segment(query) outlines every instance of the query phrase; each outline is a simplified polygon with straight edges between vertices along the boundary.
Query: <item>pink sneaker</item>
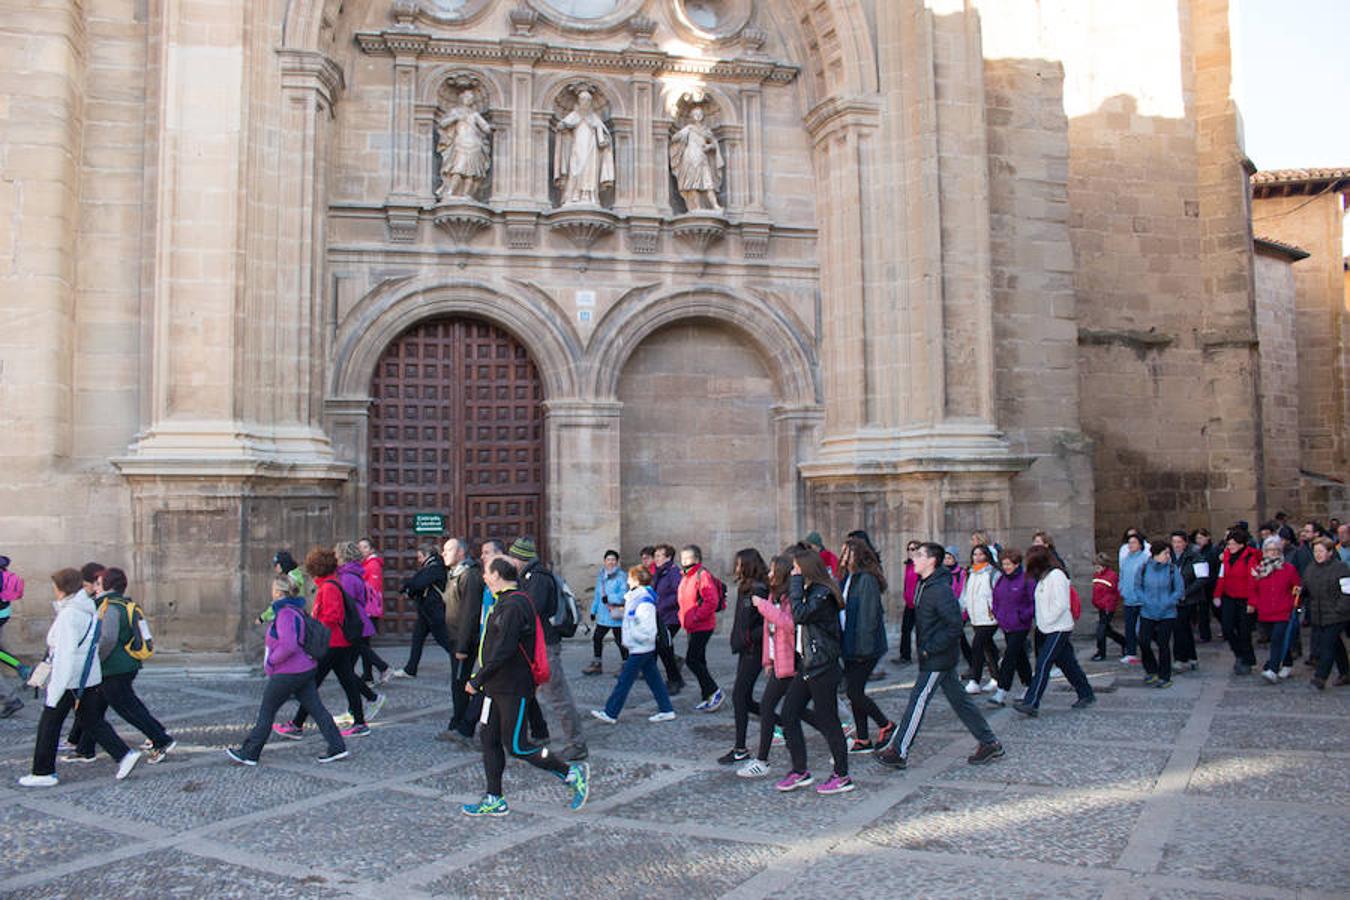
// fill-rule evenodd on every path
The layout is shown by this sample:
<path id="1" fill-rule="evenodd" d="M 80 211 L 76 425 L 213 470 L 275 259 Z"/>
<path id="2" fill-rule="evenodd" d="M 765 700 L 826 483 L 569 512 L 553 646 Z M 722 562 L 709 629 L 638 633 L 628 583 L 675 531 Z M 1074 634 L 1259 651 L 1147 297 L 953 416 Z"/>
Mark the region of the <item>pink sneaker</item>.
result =
<path id="1" fill-rule="evenodd" d="M 292 740 L 299 740 L 303 739 L 303 729 L 290 722 L 274 724 L 273 731 L 277 736 Z"/>
<path id="2" fill-rule="evenodd" d="M 776 783 L 775 788 L 781 792 L 787 792 L 806 787 L 813 783 L 813 778 L 809 772 L 789 772 L 783 779 Z"/>
<path id="3" fill-rule="evenodd" d="M 817 794 L 828 795 L 845 793 L 855 790 L 856 786 L 849 776 L 841 776 L 837 774 L 833 774 L 828 781 L 816 787 Z"/>

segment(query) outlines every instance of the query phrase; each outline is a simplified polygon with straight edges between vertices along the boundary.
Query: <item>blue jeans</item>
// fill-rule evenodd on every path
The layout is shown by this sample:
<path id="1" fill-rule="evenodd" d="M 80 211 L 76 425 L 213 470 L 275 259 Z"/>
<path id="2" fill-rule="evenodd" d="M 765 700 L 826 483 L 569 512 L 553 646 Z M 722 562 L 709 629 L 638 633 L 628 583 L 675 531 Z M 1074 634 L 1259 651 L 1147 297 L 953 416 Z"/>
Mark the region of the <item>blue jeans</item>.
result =
<path id="1" fill-rule="evenodd" d="M 1041 645 L 1033 678 L 1023 698 L 1023 703 L 1037 708 L 1048 685 L 1051 668 L 1058 665 L 1081 699 L 1093 697 L 1094 693 L 1076 658 L 1070 639 L 1071 632 L 1055 632 L 1046 635 Z"/>
<path id="2" fill-rule="evenodd" d="M 1125 605 L 1124 610 L 1124 656 L 1139 656 L 1137 643 L 1139 619 L 1142 607 Z"/>
<path id="3" fill-rule="evenodd" d="M 1289 633 L 1290 621 L 1286 620 L 1279 622 L 1271 623 L 1271 634 L 1269 648 L 1269 657 L 1264 667 L 1266 671 L 1278 672 L 1282 666 L 1293 666 L 1292 642 L 1292 637 Z"/>
<path id="4" fill-rule="evenodd" d="M 605 705 L 605 712 L 612 718 L 617 718 L 624 706 L 630 690 L 640 675 L 644 678 L 654 697 L 661 712 L 672 712 L 673 708 L 664 682 L 658 669 L 658 659 L 655 651 L 644 653 L 630 653 L 622 668 L 615 686 Z"/>

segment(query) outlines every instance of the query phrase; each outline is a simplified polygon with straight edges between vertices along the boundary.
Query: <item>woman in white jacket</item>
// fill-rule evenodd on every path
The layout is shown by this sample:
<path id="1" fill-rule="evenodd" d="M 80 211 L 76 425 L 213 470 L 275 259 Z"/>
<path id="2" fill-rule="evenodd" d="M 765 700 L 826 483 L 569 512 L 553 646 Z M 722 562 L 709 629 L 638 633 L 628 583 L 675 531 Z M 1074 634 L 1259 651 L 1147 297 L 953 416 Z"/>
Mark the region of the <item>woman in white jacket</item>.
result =
<path id="1" fill-rule="evenodd" d="M 1027 576 L 1035 582 L 1035 627 L 1045 636 L 1039 649 L 1034 676 L 1022 701 L 1013 704 L 1018 712 L 1031 717 L 1037 716 L 1039 704 L 1047 686 L 1052 668 L 1058 665 L 1079 696 L 1073 705 L 1075 709 L 1087 708 L 1096 702 L 1094 692 L 1076 658 L 1071 641 L 1074 624 L 1070 601 L 1070 584 L 1067 576 L 1049 550 L 1040 546 L 1034 546 L 1027 551 L 1025 566 Z"/>
<path id="2" fill-rule="evenodd" d="M 994 639 L 998 627 L 992 609 L 994 583 L 1000 577 L 992 550 L 986 544 L 979 544 L 971 552 L 971 563 L 960 599 L 961 607 L 973 627 L 974 636 L 971 645 L 972 676 L 964 688 L 969 695 L 992 691 L 997 687 L 994 678 L 999 668 L 999 654 Z M 988 677 L 984 684 L 980 684 L 986 660 L 989 666 Z"/>
<path id="3" fill-rule="evenodd" d="M 19 784 L 26 787 L 45 787 L 58 785 L 55 764 L 58 741 L 65 718 L 73 707 L 82 732 L 91 737 L 118 762 L 116 778 L 120 780 L 127 777 L 141 757 L 140 751 L 130 750 L 105 719 L 106 703 L 100 690 L 101 670 L 97 650 L 98 639 L 96 610 L 93 602 L 82 588 L 82 579 L 79 570 L 63 569 L 52 576 L 56 615 L 47 635 L 48 659 L 51 669 L 46 686 L 46 700 L 39 722 L 31 773 L 19 779 Z"/>
<path id="4" fill-rule="evenodd" d="M 622 641 L 629 654 L 622 667 L 616 684 L 603 709 L 591 710 L 592 717 L 608 724 L 615 724 L 631 688 L 639 676 L 645 679 L 657 704 L 658 712 L 648 717 L 651 722 L 671 721 L 676 717 L 667 689 L 659 671 L 656 644 L 658 624 L 655 592 L 651 587 L 652 575 L 650 570 L 641 564 L 628 569 L 628 591 L 624 597 L 624 611 L 622 625 Z"/>

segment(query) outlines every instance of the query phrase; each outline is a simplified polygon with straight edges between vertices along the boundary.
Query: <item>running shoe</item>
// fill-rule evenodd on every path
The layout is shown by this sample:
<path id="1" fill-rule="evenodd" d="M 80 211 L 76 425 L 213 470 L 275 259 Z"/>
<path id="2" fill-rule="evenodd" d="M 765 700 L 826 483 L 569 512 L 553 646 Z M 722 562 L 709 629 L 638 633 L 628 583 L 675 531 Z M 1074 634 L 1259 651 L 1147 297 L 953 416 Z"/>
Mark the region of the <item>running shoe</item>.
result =
<path id="1" fill-rule="evenodd" d="M 416 674 L 407 673 L 403 668 L 393 669 L 389 676 L 390 679 L 395 678 L 416 678 Z"/>
<path id="2" fill-rule="evenodd" d="M 378 685 L 385 685 L 395 677 L 395 670 L 391 667 L 387 667 L 375 676 L 374 683 Z"/>
<path id="3" fill-rule="evenodd" d="M 854 722 L 850 721 L 842 721 L 842 730 L 846 738 L 853 738 L 856 734 L 856 726 Z"/>
<path id="4" fill-rule="evenodd" d="M 248 767 L 257 767 L 259 762 L 255 759 L 250 759 L 244 756 L 242 751 L 238 751 L 232 748 L 227 748 L 225 752 L 228 758 L 235 763 L 241 765 Z"/>
<path id="5" fill-rule="evenodd" d="M 1090 657 L 1090 661 L 1097 662 L 1105 661 L 1107 658 L 1104 654 L 1098 653 Z"/>
<path id="6" fill-rule="evenodd" d="M 170 752 L 177 747 L 177 740 L 170 739 L 170 742 L 162 747 L 152 748 L 147 755 L 147 762 L 150 764 L 157 764 L 163 761 Z"/>
<path id="7" fill-rule="evenodd" d="M 752 759 L 744 766 L 737 770 L 738 777 L 745 778 L 757 778 L 766 776 L 770 774 L 770 770 L 766 763 L 757 759 Z"/>
<path id="8" fill-rule="evenodd" d="M 599 660 L 595 660 L 581 670 L 581 674 L 586 675 L 595 675 L 603 673 L 603 668 L 602 664 Z"/>
<path id="9" fill-rule="evenodd" d="M 28 774 L 18 779 L 18 785 L 25 787 L 53 787 L 59 785 L 59 779 L 55 774 L 47 775 L 42 775 Z"/>
<path id="10" fill-rule="evenodd" d="M 274 724 L 272 731 L 278 736 L 286 739 L 299 741 L 303 739 L 303 729 L 291 722 Z"/>
<path id="11" fill-rule="evenodd" d="M 980 687 L 982 693 L 993 693 L 997 688 L 997 682 L 992 678 L 987 678 L 985 682 Z"/>
<path id="12" fill-rule="evenodd" d="M 851 743 L 848 752 L 851 754 L 855 754 L 871 752 L 877 748 L 871 740 L 854 739 Z"/>
<path id="13" fill-rule="evenodd" d="M 1037 717 L 1039 714 L 1037 707 L 1033 706 L 1022 701 L 1018 701 L 1013 704 L 1013 708 L 1020 714 L 1033 718 Z"/>
<path id="14" fill-rule="evenodd" d="M 813 778 L 809 772 L 789 772 L 785 777 L 775 784 L 775 788 L 781 792 L 789 792 L 797 789 L 806 787 L 813 784 Z"/>
<path id="15" fill-rule="evenodd" d="M 875 761 L 892 769 L 903 770 L 907 768 L 907 761 L 905 757 L 900 755 L 896 749 L 887 745 L 874 754 Z"/>
<path id="16" fill-rule="evenodd" d="M 355 724 L 347 728 L 340 730 L 340 734 L 344 737 L 367 736 L 372 732 L 368 725 L 363 724 Z"/>
<path id="17" fill-rule="evenodd" d="M 980 693 L 980 688 L 978 683 L 972 679 L 967 682 L 964 687 L 965 692 L 969 695 L 976 695 Z"/>
<path id="18" fill-rule="evenodd" d="M 1077 709 L 1084 709 L 1094 705 L 1097 701 L 1095 695 L 1091 695 L 1086 697 L 1080 698 L 1072 704 L 1072 708 Z"/>
<path id="19" fill-rule="evenodd" d="M 773 736 L 771 740 L 771 746 L 785 746 L 785 737 L 783 732 L 781 726 L 775 726 Z"/>
<path id="20" fill-rule="evenodd" d="M 569 807 L 574 811 L 581 809 L 588 799 L 590 786 L 589 781 L 590 768 L 588 763 L 578 762 L 571 765 L 565 780 L 572 790 L 573 794 Z"/>
<path id="21" fill-rule="evenodd" d="M 1065 676 L 1059 666 L 1053 666 L 1050 673 L 1050 677 L 1053 679 L 1063 678 Z"/>
<path id="22" fill-rule="evenodd" d="M 135 750 L 129 750 L 119 762 L 115 778 L 120 781 L 126 779 L 130 774 L 142 757 L 142 752 Z"/>
<path id="23" fill-rule="evenodd" d="M 348 758 L 351 754 L 345 749 L 338 752 L 326 752 L 317 758 L 317 762 L 321 764 L 330 763 Z"/>
<path id="24" fill-rule="evenodd" d="M 92 763 L 96 761 L 96 754 L 83 755 L 77 752 L 73 752 L 62 756 L 61 761 L 68 763 Z"/>
<path id="25" fill-rule="evenodd" d="M 846 793 L 855 790 L 856 786 L 849 776 L 841 776 L 837 774 L 832 774 L 832 776 L 824 783 L 816 787 L 816 792 L 821 795 L 830 795 Z"/>
<path id="26" fill-rule="evenodd" d="M 1157 684 L 1160 679 L 1156 674 L 1150 674 L 1145 677 L 1142 682 L 1144 686 L 1153 686 Z"/>
<path id="27" fill-rule="evenodd" d="M 895 721 L 889 721 L 878 730 L 878 735 L 876 742 L 877 747 L 883 747 L 889 743 L 897 728 Z"/>
<path id="28" fill-rule="evenodd" d="M 1170 679 L 1163 680 L 1161 679 L 1156 682 L 1155 687 L 1161 689 L 1171 688 L 1174 682 Z"/>
<path id="29" fill-rule="evenodd" d="M 1292 673 L 1292 668 L 1288 666 L 1282 666 L 1277 673 L 1280 679 L 1288 679 Z"/>
<path id="30" fill-rule="evenodd" d="M 502 817 L 509 814 L 509 806 L 503 797 L 487 794 L 481 801 L 475 804 L 466 804 L 462 806 L 462 814 L 471 817 L 481 817 L 485 816 Z"/>
<path id="31" fill-rule="evenodd" d="M 354 723 L 354 717 L 351 712 L 346 712 L 334 717 L 334 722 L 339 728 L 348 727 Z"/>
<path id="32" fill-rule="evenodd" d="M 617 724 L 617 718 L 611 716 L 605 711 L 601 709 L 592 709 L 590 713 L 592 717 L 606 724 L 613 725 Z"/>
<path id="33" fill-rule="evenodd" d="M 648 717 L 648 721 L 656 723 L 663 722 L 672 721 L 676 719 L 676 713 L 672 710 L 670 711 L 660 711 Z"/>
<path id="34" fill-rule="evenodd" d="M 743 762 L 749 759 L 749 754 L 747 750 L 733 748 L 716 760 L 721 765 L 731 765 L 739 762 Z"/>
<path id="35" fill-rule="evenodd" d="M 388 696 L 384 693 L 376 692 L 376 699 L 368 704 L 365 709 L 365 717 L 367 721 L 374 720 L 385 704 Z"/>
<path id="36" fill-rule="evenodd" d="M 982 743 L 977 746 L 976 751 L 966 759 L 970 765 L 983 765 L 993 760 L 1004 756 L 1004 749 L 1000 743 L 996 741 L 992 743 Z"/>

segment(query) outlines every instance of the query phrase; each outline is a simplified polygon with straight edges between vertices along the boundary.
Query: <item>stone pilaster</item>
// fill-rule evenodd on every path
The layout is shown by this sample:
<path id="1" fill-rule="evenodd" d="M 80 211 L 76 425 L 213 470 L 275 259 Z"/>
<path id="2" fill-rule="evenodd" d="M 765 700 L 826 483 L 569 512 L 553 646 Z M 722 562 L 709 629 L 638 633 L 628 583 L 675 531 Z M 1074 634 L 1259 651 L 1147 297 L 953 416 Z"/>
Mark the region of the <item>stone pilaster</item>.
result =
<path id="1" fill-rule="evenodd" d="M 618 545 L 621 532 L 620 421 L 622 404 L 614 401 L 552 400 L 545 402 L 547 473 L 547 541 L 554 563 L 566 573 L 589 571 L 607 548 Z"/>

